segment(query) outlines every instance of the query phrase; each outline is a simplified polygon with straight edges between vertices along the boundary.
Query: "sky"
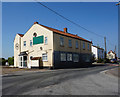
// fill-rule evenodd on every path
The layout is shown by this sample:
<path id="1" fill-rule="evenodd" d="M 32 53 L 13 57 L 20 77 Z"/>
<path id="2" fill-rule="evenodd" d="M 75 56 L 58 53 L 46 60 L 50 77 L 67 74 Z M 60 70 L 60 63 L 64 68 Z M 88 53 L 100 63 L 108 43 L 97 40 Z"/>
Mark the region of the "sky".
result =
<path id="1" fill-rule="evenodd" d="M 28 29 L 37 21 L 41 24 L 60 30 L 63 30 L 63 28 L 67 27 L 69 33 L 76 34 L 84 38 L 93 42 L 93 45 L 98 45 L 103 48 L 104 48 L 104 37 L 100 37 L 96 35 L 86 31 L 83 29 L 65 20 L 59 16 L 50 11 L 46 8 L 35 2 L 9 2 L 3 2 L 2 5 L 2 57 L 6 58 L 14 56 L 14 48 L 13 50 L 14 43 L 14 39 L 17 33 L 25 34 Z M 57 12 L 70 20 L 71 20 L 89 30 L 103 36 L 106 36 L 107 40 L 107 51 L 112 50 L 114 51 L 115 47 L 116 44 L 117 48 L 118 48 L 118 7 L 117 7 L 115 2 L 89 2 L 42 2 L 42 4 L 43 4 Z M 118 53 L 118 49 L 117 50 Z"/>

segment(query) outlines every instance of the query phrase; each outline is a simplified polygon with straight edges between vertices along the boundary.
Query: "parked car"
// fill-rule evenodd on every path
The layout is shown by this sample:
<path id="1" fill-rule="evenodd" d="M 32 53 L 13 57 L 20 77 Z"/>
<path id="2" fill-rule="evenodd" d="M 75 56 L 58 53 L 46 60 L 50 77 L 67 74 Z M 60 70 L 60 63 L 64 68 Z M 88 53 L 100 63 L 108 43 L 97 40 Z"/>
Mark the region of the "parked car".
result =
<path id="1" fill-rule="evenodd" d="M 117 60 L 115 59 L 111 59 L 110 62 L 113 63 L 117 63 Z"/>

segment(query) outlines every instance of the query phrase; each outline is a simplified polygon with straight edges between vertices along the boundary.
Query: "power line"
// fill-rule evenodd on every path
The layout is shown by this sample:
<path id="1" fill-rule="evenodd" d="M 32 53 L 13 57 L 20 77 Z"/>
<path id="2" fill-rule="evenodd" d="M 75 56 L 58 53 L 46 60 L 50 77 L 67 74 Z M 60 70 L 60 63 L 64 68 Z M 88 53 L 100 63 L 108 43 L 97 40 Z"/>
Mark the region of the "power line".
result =
<path id="1" fill-rule="evenodd" d="M 104 36 L 98 34 L 92 31 L 91 31 L 84 27 L 80 25 L 69 19 L 60 14 L 52 9 L 48 7 L 40 2 L 39 2 L 36 0 L 35 0 L 36 2 L 49 10 L 59 16 L 64 19 L 77 26 L 78 27 L 79 27 L 87 31 L 88 32 L 89 32 L 99 37 L 104 38 Z M 109 41 L 110 44 L 113 45 L 108 39 L 105 40 Z"/>
<path id="2" fill-rule="evenodd" d="M 53 12 L 57 15 L 68 21 L 73 24 L 87 31 L 88 32 L 89 32 L 96 35 L 97 36 L 102 37 L 100 38 L 104 38 L 105 37 L 94 32 L 89 30 L 82 26 L 67 18 L 57 12 L 52 9 L 41 3 L 36 0 L 35 0 L 36 2 L 49 10 Z"/>

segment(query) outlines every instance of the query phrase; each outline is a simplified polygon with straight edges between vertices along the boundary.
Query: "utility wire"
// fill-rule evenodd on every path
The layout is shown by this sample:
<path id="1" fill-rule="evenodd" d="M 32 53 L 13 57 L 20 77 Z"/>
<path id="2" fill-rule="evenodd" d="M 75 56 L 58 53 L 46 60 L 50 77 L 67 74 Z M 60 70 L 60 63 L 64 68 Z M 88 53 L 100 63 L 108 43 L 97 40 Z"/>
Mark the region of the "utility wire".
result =
<path id="1" fill-rule="evenodd" d="M 97 36 L 102 37 L 100 38 L 104 38 L 104 36 L 98 34 L 89 30 L 82 26 L 67 18 L 55 11 L 45 5 L 40 2 L 39 2 L 36 0 L 35 0 L 36 2 L 49 10 L 53 12 L 57 15 L 68 21 L 73 24 L 87 31 L 88 32 L 89 32 L 96 35 Z"/>
<path id="2" fill-rule="evenodd" d="M 80 25 L 69 19 L 60 14 L 52 9 L 48 7 L 40 2 L 39 2 L 36 0 L 35 0 L 36 2 L 49 10 L 59 16 L 64 19 L 77 26 L 78 27 L 79 27 L 87 31 L 88 32 L 89 32 L 99 37 L 104 38 L 104 36 L 98 34 L 92 31 L 91 31 L 84 27 Z M 113 44 L 107 39 L 112 46 Z"/>

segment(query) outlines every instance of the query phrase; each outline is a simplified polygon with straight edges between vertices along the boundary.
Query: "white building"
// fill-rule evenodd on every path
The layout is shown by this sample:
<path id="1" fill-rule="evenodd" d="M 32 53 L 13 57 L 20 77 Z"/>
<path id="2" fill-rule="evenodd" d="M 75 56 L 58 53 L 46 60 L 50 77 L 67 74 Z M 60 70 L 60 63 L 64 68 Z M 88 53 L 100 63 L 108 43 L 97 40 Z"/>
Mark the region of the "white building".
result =
<path id="1" fill-rule="evenodd" d="M 110 59 L 116 59 L 116 53 L 111 50 L 110 50 L 107 55 L 107 58 Z"/>
<path id="2" fill-rule="evenodd" d="M 96 60 L 100 59 L 104 59 L 104 49 L 96 46 L 92 45 L 92 52 Z"/>

